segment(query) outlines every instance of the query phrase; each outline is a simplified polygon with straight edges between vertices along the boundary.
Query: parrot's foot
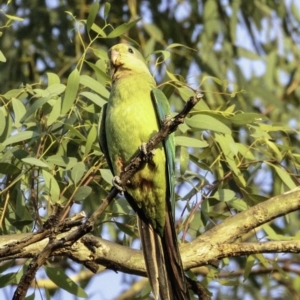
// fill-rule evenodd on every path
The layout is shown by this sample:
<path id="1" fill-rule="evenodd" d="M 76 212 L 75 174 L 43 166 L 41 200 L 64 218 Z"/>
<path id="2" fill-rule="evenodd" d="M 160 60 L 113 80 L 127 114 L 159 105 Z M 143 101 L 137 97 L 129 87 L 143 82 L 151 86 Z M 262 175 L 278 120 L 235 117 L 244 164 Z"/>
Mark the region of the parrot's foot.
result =
<path id="1" fill-rule="evenodd" d="M 139 149 L 143 154 L 144 155 L 143 160 L 149 163 L 150 162 L 151 162 L 153 157 L 155 154 L 155 150 L 151 150 L 149 153 L 146 148 L 147 144 L 148 143 L 143 142 L 141 146 L 140 145 Z"/>
<path id="2" fill-rule="evenodd" d="M 125 190 L 124 189 L 122 185 L 122 183 L 119 176 L 115 176 L 115 178 L 114 176 L 112 180 L 112 184 L 121 194 L 122 195 L 123 195 Z"/>

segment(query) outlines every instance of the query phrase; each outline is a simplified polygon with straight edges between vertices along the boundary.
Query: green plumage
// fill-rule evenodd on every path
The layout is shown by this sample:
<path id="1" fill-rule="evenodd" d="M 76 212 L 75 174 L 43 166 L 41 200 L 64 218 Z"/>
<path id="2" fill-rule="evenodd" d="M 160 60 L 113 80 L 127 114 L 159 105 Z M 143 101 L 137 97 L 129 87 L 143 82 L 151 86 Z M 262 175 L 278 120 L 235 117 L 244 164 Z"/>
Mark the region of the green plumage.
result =
<path id="1" fill-rule="evenodd" d="M 141 54 L 134 48 L 126 44 L 119 44 L 111 48 L 109 54 L 111 62 L 112 88 L 108 103 L 103 109 L 100 121 L 100 146 L 106 157 L 114 175 L 119 175 L 124 169 L 128 163 L 136 154 L 140 146 L 159 131 L 160 120 L 171 113 L 168 102 L 164 95 L 159 90 L 155 89 L 155 83 Z M 153 293 L 157 299 L 159 294 L 162 299 L 189 299 L 177 243 L 172 214 L 170 199 L 173 199 L 174 157 L 174 139 L 171 135 L 167 140 L 157 146 L 152 161 L 144 164 L 140 170 L 130 179 L 130 183 L 126 187 L 125 196 L 139 216 L 139 227 L 147 270 Z"/>

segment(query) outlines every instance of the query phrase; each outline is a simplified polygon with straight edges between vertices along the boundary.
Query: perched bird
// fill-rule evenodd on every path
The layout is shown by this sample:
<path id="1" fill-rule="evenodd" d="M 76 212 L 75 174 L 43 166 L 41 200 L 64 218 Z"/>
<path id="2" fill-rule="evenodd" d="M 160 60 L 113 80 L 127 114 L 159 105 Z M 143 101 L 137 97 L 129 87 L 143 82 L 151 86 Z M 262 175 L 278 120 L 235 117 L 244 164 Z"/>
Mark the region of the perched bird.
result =
<path id="1" fill-rule="evenodd" d="M 152 159 L 141 167 L 126 186 L 125 197 L 138 215 L 138 224 L 148 276 L 155 299 L 159 297 L 163 300 L 183 300 L 190 299 L 177 242 L 177 238 L 175 230 L 171 203 L 174 199 L 174 158 L 175 154 L 174 137 L 171 135 L 163 142 L 158 145 Z M 171 113 L 169 104 L 163 93 L 158 89 L 143 57 L 139 51 L 127 44 L 118 44 L 109 49 L 109 54 L 112 82 L 112 87 L 108 103 L 103 107 L 100 119 L 100 127 L 99 136 L 101 148 L 114 175 L 118 176 L 124 169 L 126 165 L 139 151 L 139 147 L 159 131 L 161 120 Z"/>

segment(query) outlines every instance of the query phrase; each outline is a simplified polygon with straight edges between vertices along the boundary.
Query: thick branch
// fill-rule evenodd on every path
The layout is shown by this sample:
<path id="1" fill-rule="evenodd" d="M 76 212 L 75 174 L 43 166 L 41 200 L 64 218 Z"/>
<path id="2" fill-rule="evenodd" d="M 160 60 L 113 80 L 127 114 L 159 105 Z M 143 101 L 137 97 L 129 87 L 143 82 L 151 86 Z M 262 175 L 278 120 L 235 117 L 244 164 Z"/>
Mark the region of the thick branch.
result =
<path id="1" fill-rule="evenodd" d="M 287 192 L 281 195 L 276 196 L 268 200 L 258 204 L 234 216 L 228 218 L 218 225 L 209 230 L 187 245 L 186 253 L 188 260 L 188 268 L 198 266 L 202 259 L 198 255 L 202 256 L 205 253 L 205 261 L 212 261 L 217 258 L 215 254 L 208 249 L 204 252 L 199 247 L 199 243 L 207 246 L 204 247 L 210 247 L 210 245 L 219 245 L 231 243 L 252 230 L 276 218 L 298 210 L 300 207 L 300 186 L 295 189 Z M 289 252 L 295 252 L 290 250 Z"/>
<path id="2" fill-rule="evenodd" d="M 300 241 L 273 241 L 262 243 L 233 243 L 231 242 L 256 227 L 268 222 L 276 217 L 276 210 L 278 217 L 298 209 L 300 205 L 300 188 L 299 188 L 282 195 L 274 197 L 247 210 L 227 219 L 222 223 L 209 230 L 200 237 L 188 244 L 180 247 L 184 268 L 188 269 L 209 264 L 212 261 L 226 257 L 230 257 L 260 253 L 296 253 L 300 252 Z M 114 270 L 118 270 L 127 273 L 145 276 L 146 272 L 142 252 L 101 239 L 91 235 L 87 235 L 75 243 L 65 247 L 60 247 L 51 254 L 56 255 L 65 255 L 88 267 L 93 264 L 100 264 Z M 24 247 L 22 252 L 9 256 L 2 255 L 1 260 L 33 257 L 42 251 L 48 243 L 48 239 L 43 240 Z M 0 250 L 7 244 L 7 237 L 3 236 L 0 239 Z M 62 233 L 56 239 L 63 240 L 69 233 Z M 24 233 L 20 236 L 12 235 L 10 239 L 24 238 Z M 72 230 L 77 231 L 78 227 Z"/>

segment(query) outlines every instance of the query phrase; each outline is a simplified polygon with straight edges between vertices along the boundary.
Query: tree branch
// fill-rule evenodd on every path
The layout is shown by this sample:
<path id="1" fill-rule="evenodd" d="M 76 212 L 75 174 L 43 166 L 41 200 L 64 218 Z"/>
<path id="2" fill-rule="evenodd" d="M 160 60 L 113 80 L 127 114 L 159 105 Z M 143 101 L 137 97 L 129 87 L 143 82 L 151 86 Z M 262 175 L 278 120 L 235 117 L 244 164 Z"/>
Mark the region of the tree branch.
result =
<path id="1" fill-rule="evenodd" d="M 300 205 L 300 187 L 289 192 L 279 196 L 274 197 L 247 210 L 227 219 L 222 223 L 209 230 L 201 236 L 190 243 L 180 247 L 184 268 L 188 269 L 209 264 L 212 261 L 226 257 L 230 257 L 260 253 L 296 253 L 300 252 L 300 240 L 286 241 L 273 241 L 261 243 L 230 243 L 234 240 L 253 229 L 275 218 L 296 210 Z M 88 267 L 92 264 L 99 264 L 113 270 L 142 276 L 146 276 L 146 270 L 143 258 L 142 251 L 129 248 L 88 234 L 76 242 L 67 246 L 60 247 L 52 252 L 52 255 L 64 255 Z M 10 256 L 0 255 L 0 260 L 33 257 L 41 252 L 46 246 L 48 242 L 48 238 L 31 244 L 23 248 L 22 252 Z M 17 240 L 21 236 L 24 240 L 24 233 L 20 236 L 13 235 L 8 237 L 4 236 L 0 237 L 0 249 L 5 248 L 8 239 L 13 239 Z M 70 233 L 64 232 L 57 236 L 57 240 L 63 240 Z M 241 228 L 235 230 L 241 219 L 245 219 Z M 274 209 L 278 204 L 277 217 Z M 71 230 L 76 232 L 79 228 L 75 228 Z M 259 212 L 265 212 L 263 215 Z"/>

